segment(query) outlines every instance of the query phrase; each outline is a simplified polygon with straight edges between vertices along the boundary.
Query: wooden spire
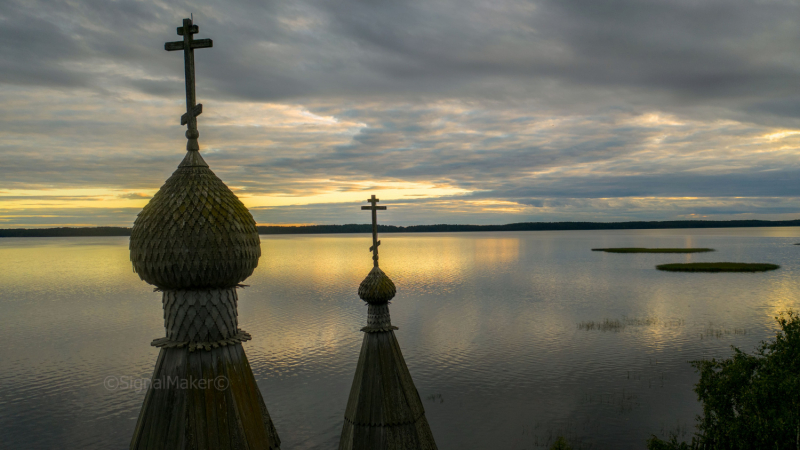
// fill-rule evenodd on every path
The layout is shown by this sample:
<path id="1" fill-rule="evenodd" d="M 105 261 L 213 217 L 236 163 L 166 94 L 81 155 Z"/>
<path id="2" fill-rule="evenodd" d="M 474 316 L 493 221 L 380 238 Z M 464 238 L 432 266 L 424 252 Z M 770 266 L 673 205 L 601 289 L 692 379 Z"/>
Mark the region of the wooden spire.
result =
<path id="1" fill-rule="evenodd" d="M 425 415 L 422 403 L 404 359 L 394 332 L 398 328 L 391 324 L 388 303 L 395 295 L 396 289 L 390 278 L 378 267 L 377 210 L 386 210 L 385 206 L 381 207 L 375 206 L 379 200 L 373 195 L 368 201 L 372 206 L 362 206 L 362 210 L 372 210 L 373 245 L 370 249 L 373 253 L 374 266 L 359 287 L 358 296 L 368 303 L 367 326 L 360 330 L 365 333 L 346 409 L 339 450 L 437 450 L 436 445 Z"/>
<path id="2" fill-rule="evenodd" d="M 191 36 L 199 31 L 190 18 L 184 20 L 178 32 L 185 40 L 165 44 L 167 50 L 184 50 L 186 72 L 187 112 L 182 118 L 182 124 L 187 124 L 188 151 L 178 168 L 139 214 L 133 226 L 130 242 L 130 254 L 134 269 L 144 281 L 154 285 L 161 291 L 166 336 L 154 340 L 151 345 L 160 349 L 151 381 L 132 438 L 130 448 L 139 450 L 240 449 L 279 450 L 280 442 L 241 344 L 252 337 L 238 327 L 238 305 L 237 284 L 251 275 L 261 255 L 260 242 L 254 219 L 247 209 L 233 193 L 210 169 L 198 152 L 196 118 L 201 111 L 201 105 L 195 105 L 193 48 L 211 47 L 211 40 L 193 40 Z"/>

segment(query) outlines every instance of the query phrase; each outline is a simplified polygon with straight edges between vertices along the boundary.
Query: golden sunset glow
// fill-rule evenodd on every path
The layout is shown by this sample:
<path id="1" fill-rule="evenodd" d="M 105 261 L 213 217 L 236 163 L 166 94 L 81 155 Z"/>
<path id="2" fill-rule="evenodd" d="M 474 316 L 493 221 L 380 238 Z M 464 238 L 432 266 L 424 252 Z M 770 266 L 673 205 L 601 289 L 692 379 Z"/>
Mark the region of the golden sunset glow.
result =
<path id="1" fill-rule="evenodd" d="M 770 141 L 779 140 L 787 137 L 796 135 L 800 134 L 800 131 L 794 130 L 787 130 L 783 131 L 780 131 L 765 135 L 762 137 Z"/>
<path id="2" fill-rule="evenodd" d="M 305 196 L 284 195 L 277 196 L 250 194 L 246 191 L 235 191 L 246 206 L 251 207 L 261 207 L 299 205 L 326 203 L 355 203 L 362 202 L 370 195 L 374 194 L 383 201 L 426 198 L 467 194 L 467 190 L 424 183 L 392 182 L 349 182 L 337 189 L 337 183 L 330 180 L 308 180 L 308 183 L 332 186 L 330 191 L 321 190 L 313 195 Z"/>
<path id="3" fill-rule="evenodd" d="M 155 193 L 156 189 L 143 191 L 107 189 L 96 188 L 92 189 L 6 189 L 0 190 L 0 204 L 3 210 L 8 211 L 23 209 L 75 208 L 116 208 L 143 207 Z"/>

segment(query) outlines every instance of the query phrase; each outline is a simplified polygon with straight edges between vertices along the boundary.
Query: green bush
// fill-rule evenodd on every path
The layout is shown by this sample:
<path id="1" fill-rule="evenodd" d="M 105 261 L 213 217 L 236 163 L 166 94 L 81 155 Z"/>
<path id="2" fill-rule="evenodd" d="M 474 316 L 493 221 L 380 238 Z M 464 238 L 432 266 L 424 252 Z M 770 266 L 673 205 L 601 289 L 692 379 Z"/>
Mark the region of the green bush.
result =
<path id="1" fill-rule="evenodd" d="M 717 361 L 717 359 L 693 361 L 692 365 L 700 372 L 700 379 L 694 389 L 703 405 L 703 415 L 697 418 L 697 435 L 692 448 L 723 450 L 756 449 L 797 450 L 800 446 L 800 316 L 790 311 L 776 318 L 781 328 L 774 340 L 764 341 L 754 354 L 747 354 L 735 347 L 732 358 Z M 670 442 L 661 440 L 654 436 L 647 442 L 648 450 L 681 450 L 690 448 L 686 443 L 678 443 L 674 435 Z"/>

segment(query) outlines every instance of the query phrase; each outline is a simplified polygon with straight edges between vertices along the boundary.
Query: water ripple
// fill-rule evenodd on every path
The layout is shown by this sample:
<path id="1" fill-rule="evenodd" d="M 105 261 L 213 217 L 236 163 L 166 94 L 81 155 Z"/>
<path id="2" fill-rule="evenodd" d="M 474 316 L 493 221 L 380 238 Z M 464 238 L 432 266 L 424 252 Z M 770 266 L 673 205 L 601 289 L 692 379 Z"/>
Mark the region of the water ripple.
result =
<path id="1" fill-rule="evenodd" d="M 729 356 L 731 344 L 749 351 L 777 330 L 772 317 L 789 307 L 800 309 L 796 237 L 796 230 L 680 230 L 383 235 L 381 266 L 397 285 L 399 291 L 390 308 L 398 339 L 440 448 L 546 448 L 557 433 L 593 448 L 641 448 L 649 434 L 689 428 L 700 409 L 691 387 L 698 379 L 688 360 Z M 145 392 L 134 389 L 108 391 L 102 385 L 106 376 L 149 379 L 158 353 L 148 342 L 163 335 L 160 296 L 131 272 L 125 238 L 50 238 L 0 240 L 0 309 L 0 338 L 5 344 L 0 353 L 0 431 L 8 448 L 67 448 L 86 449 L 122 447 L 128 444 Z M 368 237 L 353 236 L 262 236 L 263 257 L 247 288 L 240 291 L 240 326 L 254 336 L 244 349 L 286 449 L 335 448 L 363 335 L 359 330 L 366 323 L 366 307 L 356 296 L 357 286 L 369 271 Z M 782 270 L 761 274 L 677 274 L 654 271 L 656 263 L 689 259 L 696 262 L 721 259 L 780 263 Z M 680 255 L 624 255 L 590 252 L 591 247 L 685 246 L 716 247 L 714 254 Z M 621 324 L 617 327 L 580 327 L 604 322 Z"/>

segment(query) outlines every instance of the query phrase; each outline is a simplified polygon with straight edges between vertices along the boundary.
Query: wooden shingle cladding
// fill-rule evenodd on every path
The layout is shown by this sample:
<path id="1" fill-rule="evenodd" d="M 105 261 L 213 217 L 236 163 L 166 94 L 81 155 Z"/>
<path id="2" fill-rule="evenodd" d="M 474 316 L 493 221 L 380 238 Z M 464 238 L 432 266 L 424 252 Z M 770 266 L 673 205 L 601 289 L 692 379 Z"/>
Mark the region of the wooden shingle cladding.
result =
<path id="1" fill-rule="evenodd" d="M 256 267 L 261 254 L 260 243 L 255 221 L 245 206 L 211 170 L 197 151 L 189 151 L 181 164 L 139 214 L 132 229 L 129 248 L 134 270 L 141 279 L 162 289 L 187 289 L 232 287 L 250 276 Z"/>
<path id="2" fill-rule="evenodd" d="M 166 337 L 173 341 L 196 342 L 210 342 L 219 341 L 230 338 L 238 333 L 238 295 L 235 288 L 225 288 L 223 289 L 184 290 L 172 290 L 164 291 L 162 295 L 166 333 Z"/>
<path id="3" fill-rule="evenodd" d="M 358 363 L 345 414 L 345 418 L 338 450 L 433 450 L 437 448 L 425 415 L 423 405 L 403 357 L 394 331 L 365 332 Z"/>
<path id="4" fill-rule="evenodd" d="M 130 245 L 131 260 L 135 271 L 143 280 L 162 289 L 166 336 L 153 342 L 160 350 L 154 373 L 137 422 L 130 448 L 138 450 L 151 449 L 211 450 L 222 449 L 279 450 L 280 442 L 240 342 L 250 340 L 250 335 L 238 328 L 238 305 L 237 284 L 251 275 L 261 254 L 259 238 L 255 222 L 248 210 L 226 185 L 212 172 L 197 151 L 189 151 L 177 169 L 140 213 L 132 230 Z"/>
<path id="5" fill-rule="evenodd" d="M 186 349 L 160 349 L 151 385 L 147 392 L 131 442 L 130 449 L 189 450 L 227 450 L 237 449 L 279 450 L 280 441 L 255 380 L 241 344 L 236 344 L 205 351 L 190 352 Z"/>
<path id="6" fill-rule="evenodd" d="M 396 287 L 391 279 L 390 279 L 376 264 L 363 281 L 360 284 L 358 291 L 359 298 L 371 304 L 385 304 L 396 295 Z"/>
<path id="7" fill-rule="evenodd" d="M 200 154 L 196 116 L 202 112 L 202 105 L 195 103 L 194 49 L 212 47 L 211 39 L 194 40 L 192 36 L 200 30 L 188 17 L 177 30 L 183 41 L 165 43 L 165 50 L 184 50 L 187 112 L 180 119 L 186 125 L 187 153 L 176 170 L 139 214 L 132 229 L 129 249 L 134 271 L 145 281 L 162 289 L 166 336 L 152 342 L 160 351 L 130 445 L 130 449 L 199 450 L 279 450 L 280 442 L 246 357 L 241 343 L 251 336 L 238 328 L 237 285 L 252 274 L 261 255 L 260 242 L 254 219 L 242 202 L 211 170 Z"/>
<path id="8" fill-rule="evenodd" d="M 362 328 L 364 336 L 358 362 L 345 413 L 345 418 L 338 450 L 429 450 L 437 448 L 425 415 L 424 408 L 404 359 L 394 332 L 397 328 L 391 325 L 388 303 L 377 304 L 369 303 L 367 327 Z"/>
<path id="9" fill-rule="evenodd" d="M 339 450 L 437 450 L 436 445 L 425 415 L 422 403 L 404 359 L 394 332 L 398 328 L 391 324 L 388 302 L 396 295 L 396 287 L 393 282 L 379 267 L 378 249 L 380 242 L 377 238 L 377 210 L 386 210 L 387 206 L 377 206 L 378 199 L 373 194 L 368 201 L 372 206 L 362 206 L 361 210 L 370 210 L 372 215 L 372 247 L 374 267 L 360 284 L 358 290 L 358 296 L 368 304 L 367 325 L 360 330 L 365 333 L 346 409 L 342 432 L 340 437 Z"/>

